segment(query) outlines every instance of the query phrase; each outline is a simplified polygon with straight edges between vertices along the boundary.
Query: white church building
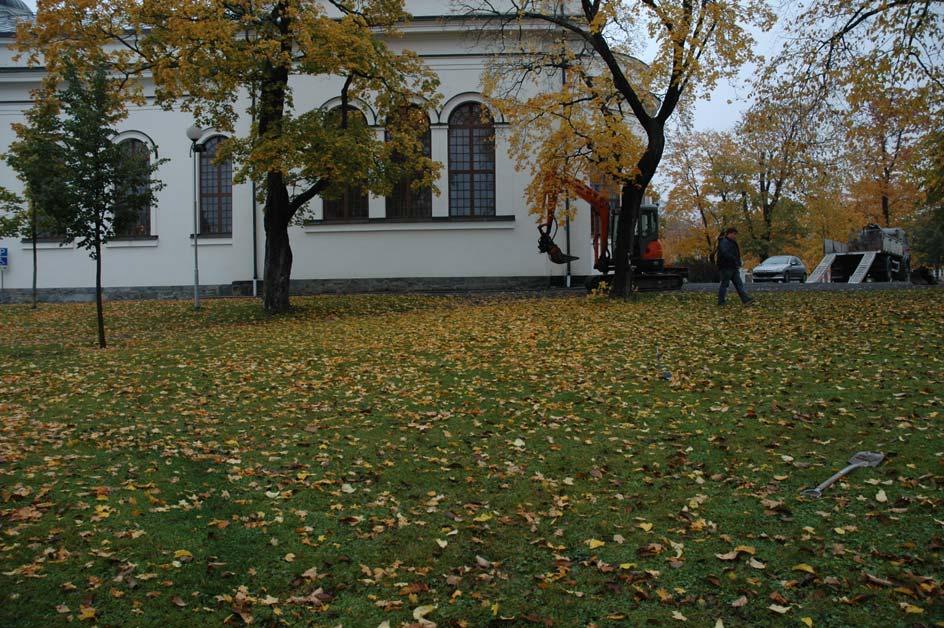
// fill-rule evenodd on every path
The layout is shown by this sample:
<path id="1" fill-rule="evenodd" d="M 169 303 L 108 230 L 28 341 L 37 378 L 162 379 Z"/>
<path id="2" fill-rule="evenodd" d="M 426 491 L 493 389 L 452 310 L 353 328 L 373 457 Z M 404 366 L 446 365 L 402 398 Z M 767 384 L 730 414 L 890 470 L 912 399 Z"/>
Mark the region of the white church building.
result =
<path id="1" fill-rule="evenodd" d="M 556 243 L 580 259 L 569 265 L 555 265 L 537 251 L 536 219 L 523 201 L 529 173 L 517 171 L 508 151 L 508 128 L 501 111 L 489 110 L 492 123 L 484 122 L 479 109 L 488 107 L 480 93 L 483 68 L 490 51 L 471 36 L 468 21 L 448 15 L 449 2 L 409 0 L 406 7 L 414 16 L 394 45 L 415 51 L 440 78 L 441 105 L 428 110 L 430 155 L 442 164 L 436 194 L 397 190 L 389 197 L 349 194 L 335 201 L 312 200 L 307 222 L 291 228 L 293 294 L 346 291 L 502 289 L 562 285 L 593 274 L 590 209 L 582 205 L 568 229 L 562 224 Z M 107 299 L 143 297 L 186 298 L 193 290 L 194 250 L 197 246 L 200 284 L 204 295 L 253 294 L 261 281 L 264 244 L 262 205 L 254 201 L 251 184 L 233 184 L 231 164 L 212 164 L 212 152 L 223 136 L 211 129 L 202 131 L 198 143 L 206 150 L 193 154 L 186 130 L 195 122 L 189 113 L 164 110 L 157 106 L 133 107 L 115 139 L 166 161 L 155 174 L 165 184 L 152 207 L 104 247 L 103 278 Z M 23 121 L 23 111 L 30 106 L 30 91 L 38 86 L 43 72 L 13 59 L 14 22 L 30 10 L 18 0 L 0 0 L 0 152 L 6 151 L 15 137 L 10 124 Z M 52 238 L 37 242 L 39 288 L 43 299 L 82 300 L 93 298 L 94 266 L 86 251 Z M 4 301 L 27 300 L 32 282 L 32 243 L 18 238 L 0 239 L 8 263 L 2 272 Z M 297 75 L 292 84 L 296 109 L 338 106 L 341 82 L 323 78 Z M 17 193 L 23 186 L 6 163 L 0 163 L 0 185 Z M 358 107 L 381 138 L 384 124 L 367 106 Z M 198 239 L 193 239 L 196 197 L 200 219 Z M 483 156 L 473 159 L 473 144 L 485 141 Z"/>

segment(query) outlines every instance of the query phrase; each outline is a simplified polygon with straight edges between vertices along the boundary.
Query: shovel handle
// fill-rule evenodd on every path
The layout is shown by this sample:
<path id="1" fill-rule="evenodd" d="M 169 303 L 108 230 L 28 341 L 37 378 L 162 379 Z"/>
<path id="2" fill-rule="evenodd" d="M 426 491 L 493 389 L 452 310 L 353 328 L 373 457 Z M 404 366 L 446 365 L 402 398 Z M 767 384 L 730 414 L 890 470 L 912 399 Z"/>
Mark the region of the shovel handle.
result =
<path id="1" fill-rule="evenodd" d="M 815 499 L 819 499 L 824 491 L 835 482 L 853 470 L 868 465 L 864 462 L 857 462 L 848 465 L 816 487 L 811 489 L 806 489 L 800 493 L 802 494 Z"/>

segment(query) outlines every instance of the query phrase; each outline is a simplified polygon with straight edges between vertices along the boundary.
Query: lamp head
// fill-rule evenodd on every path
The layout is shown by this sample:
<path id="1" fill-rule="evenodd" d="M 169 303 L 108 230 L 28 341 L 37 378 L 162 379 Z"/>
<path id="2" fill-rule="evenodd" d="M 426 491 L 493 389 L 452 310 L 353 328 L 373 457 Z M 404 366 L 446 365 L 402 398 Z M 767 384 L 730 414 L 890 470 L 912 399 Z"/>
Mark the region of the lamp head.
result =
<path id="1" fill-rule="evenodd" d="M 203 133 L 203 129 L 195 125 L 191 125 L 186 131 L 186 135 L 192 142 L 196 142 L 202 137 Z"/>

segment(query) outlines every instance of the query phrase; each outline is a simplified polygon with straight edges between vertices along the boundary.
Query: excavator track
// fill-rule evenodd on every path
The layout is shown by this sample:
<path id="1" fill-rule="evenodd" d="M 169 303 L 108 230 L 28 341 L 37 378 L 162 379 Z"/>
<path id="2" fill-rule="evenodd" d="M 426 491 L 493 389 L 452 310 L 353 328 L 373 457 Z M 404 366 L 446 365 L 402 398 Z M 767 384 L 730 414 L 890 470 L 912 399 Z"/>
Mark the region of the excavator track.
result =
<path id="1" fill-rule="evenodd" d="M 685 276 L 679 273 L 661 272 L 649 272 L 641 273 L 637 272 L 634 277 L 634 283 L 638 291 L 643 292 L 651 292 L 681 290 L 685 282 Z M 595 275 L 588 278 L 586 282 L 586 287 L 589 292 L 596 290 L 604 279 L 604 275 Z M 607 276 L 607 280 L 612 280 L 612 276 Z"/>
<path id="2" fill-rule="evenodd" d="M 634 278 L 634 282 L 640 292 L 668 291 L 679 290 L 684 286 L 684 276 L 674 273 L 637 273 Z"/>

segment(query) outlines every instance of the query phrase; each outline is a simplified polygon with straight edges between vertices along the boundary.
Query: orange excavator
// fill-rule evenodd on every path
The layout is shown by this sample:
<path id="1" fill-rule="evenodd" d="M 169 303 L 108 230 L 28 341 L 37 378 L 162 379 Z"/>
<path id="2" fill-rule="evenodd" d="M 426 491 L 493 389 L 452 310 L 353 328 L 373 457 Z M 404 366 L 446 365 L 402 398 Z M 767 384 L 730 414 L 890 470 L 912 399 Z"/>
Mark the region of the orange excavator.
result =
<path id="1" fill-rule="evenodd" d="M 616 267 L 611 253 L 615 248 L 616 228 L 619 217 L 618 211 L 605 193 L 574 179 L 565 177 L 556 177 L 546 182 L 543 213 L 546 220 L 538 225 L 539 237 L 538 248 L 541 253 L 546 253 L 553 263 L 562 265 L 580 258 L 564 253 L 554 241 L 557 230 L 557 221 L 555 215 L 559 193 L 565 189 L 587 202 L 591 206 L 592 241 L 594 257 L 593 268 L 602 274 L 588 277 L 587 289 L 592 290 L 598 287 Z M 642 205 L 640 209 L 635 245 L 630 253 L 630 261 L 634 276 L 634 283 L 640 291 L 676 290 L 681 288 L 687 278 L 687 268 L 669 267 L 664 265 L 662 245 L 658 239 L 658 207 L 654 205 Z"/>

